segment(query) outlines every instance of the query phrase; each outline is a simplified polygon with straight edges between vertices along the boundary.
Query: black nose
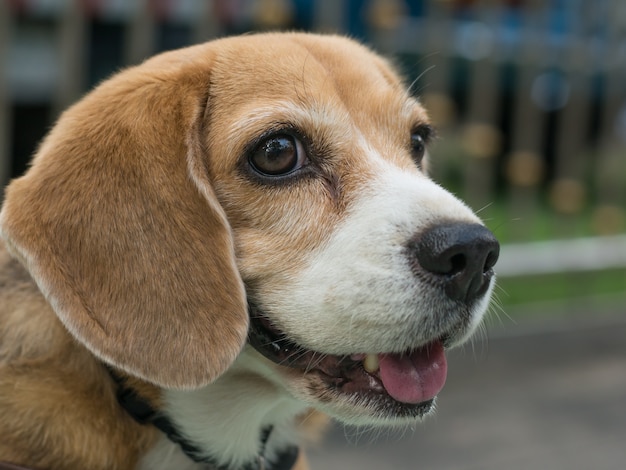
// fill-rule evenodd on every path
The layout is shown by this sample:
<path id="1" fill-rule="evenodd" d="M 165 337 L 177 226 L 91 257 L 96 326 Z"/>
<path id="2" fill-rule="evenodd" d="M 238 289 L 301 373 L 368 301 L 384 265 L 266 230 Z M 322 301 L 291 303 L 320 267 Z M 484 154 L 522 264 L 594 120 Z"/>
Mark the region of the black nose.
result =
<path id="1" fill-rule="evenodd" d="M 480 224 L 448 223 L 433 227 L 412 241 L 409 246 L 411 256 L 415 256 L 419 265 L 423 270 L 427 271 L 442 281 L 447 295 L 451 299 L 469 302 L 483 295 L 487 290 L 493 274 L 493 268 L 499 256 L 499 244 L 494 235 L 486 228 Z"/>

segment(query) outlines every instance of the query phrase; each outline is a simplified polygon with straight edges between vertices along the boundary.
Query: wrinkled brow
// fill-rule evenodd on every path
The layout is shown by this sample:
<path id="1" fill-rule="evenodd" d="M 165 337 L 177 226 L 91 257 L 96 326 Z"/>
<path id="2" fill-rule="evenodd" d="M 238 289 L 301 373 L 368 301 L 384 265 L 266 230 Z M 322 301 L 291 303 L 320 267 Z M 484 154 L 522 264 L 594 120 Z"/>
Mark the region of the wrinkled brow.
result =
<path id="1" fill-rule="evenodd" d="M 291 127 L 297 128 L 306 134 L 333 133 L 333 137 L 339 141 L 344 141 L 348 139 L 348 134 L 352 121 L 349 114 L 340 106 L 318 104 L 299 104 L 286 100 L 274 102 L 270 105 L 255 107 L 241 113 L 239 118 L 230 127 L 228 133 L 228 148 L 229 154 L 240 152 L 242 145 L 270 130 Z"/>

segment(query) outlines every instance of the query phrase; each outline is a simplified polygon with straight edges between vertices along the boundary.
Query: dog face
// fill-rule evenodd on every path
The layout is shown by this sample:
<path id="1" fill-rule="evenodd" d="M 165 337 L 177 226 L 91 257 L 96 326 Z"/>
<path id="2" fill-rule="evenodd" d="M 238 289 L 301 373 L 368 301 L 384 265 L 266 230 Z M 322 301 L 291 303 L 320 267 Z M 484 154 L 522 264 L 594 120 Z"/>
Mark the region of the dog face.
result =
<path id="1" fill-rule="evenodd" d="M 233 228 L 240 271 L 245 284 L 253 318 L 253 341 L 258 350 L 285 368 L 277 368 L 294 394 L 340 418 L 364 422 L 397 422 L 399 416 L 413 418 L 429 409 L 433 393 L 440 387 L 445 365 L 432 342 L 443 338 L 446 346 L 459 342 L 474 329 L 486 307 L 486 289 L 466 302 L 450 298 L 425 269 L 417 266 L 410 245 L 433 227 L 449 223 L 478 225 L 479 221 L 468 208 L 429 179 L 423 169 L 425 147 L 433 131 L 425 112 L 384 62 L 360 46 L 338 39 L 300 37 L 293 43 L 273 44 L 259 61 L 240 61 L 238 46 L 223 54 L 212 75 L 218 83 L 228 83 L 233 77 L 250 76 L 263 67 L 254 85 L 241 91 L 236 98 L 212 95 L 221 106 L 212 108 L 207 136 L 210 172 L 216 194 Z M 386 356 L 392 377 L 402 361 L 389 359 L 425 347 L 421 355 L 433 354 L 433 362 L 409 368 L 414 380 L 386 379 L 397 396 L 392 399 L 380 380 L 380 370 L 363 371 L 361 362 L 367 357 L 374 363 Z M 486 266 L 484 258 L 479 273 L 488 272 L 495 259 Z"/>
<path id="2" fill-rule="evenodd" d="M 425 112 L 382 58 L 344 38 L 297 34 L 230 38 L 159 56 L 108 81 L 65 114 L 43 144 L 28 174 L 11 185 L 1 217 L 2 233 L 13 252 L 23 261 L 69 331 L 100 358 L 154 384 L 170 388 L 195 388 L 214 381 L 229 368 L 249 338 L 248 352 L 263 374 L 306 403 L 350 423 L 393 423 L 425 414 L 446 378 L 444 349 L 463 341 L 474 330 L 487 306 L 498 244 L 470 209 L 426 176 L 424 151 L 433 131 Z"/>

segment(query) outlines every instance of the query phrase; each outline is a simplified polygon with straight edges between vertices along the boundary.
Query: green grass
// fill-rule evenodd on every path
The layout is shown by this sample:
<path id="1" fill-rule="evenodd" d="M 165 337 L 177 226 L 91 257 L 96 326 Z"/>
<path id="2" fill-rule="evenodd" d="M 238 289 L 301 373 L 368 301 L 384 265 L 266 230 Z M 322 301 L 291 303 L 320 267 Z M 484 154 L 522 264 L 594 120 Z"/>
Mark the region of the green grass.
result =
<path id="1" fill-rule="evenodd" d="M 537 204 L 532 211 L 517 211 L 509 205 L 499 200 L 487 207 L 478 213 L 486 224 L 494 233 L 502 244 L 532 242 L 559 239 L 570 239 L 597 235 L 592 228 L 592 217 L 589 210 L 576 215 L 565 215 L 556 213 L 543 204 Z"/>
<path id="2" fill-rule="evenodd" d="M 516 306 L 525 304 L 545 302 L 560 302 L 564 304 L 575 303 L 583 299 L 588 299 L 592 298 L 601 303 L 605 300 L 613 303 L 617 297 L 622 296 L 626 299 L 626 269 L 610 269 L 612 270 L 581 272 L 566 272 L 557 274 L 514 277 L 498 279 L 498 286 L 496 292 L 497 296 L 505 311 L 507 306 Z"/>

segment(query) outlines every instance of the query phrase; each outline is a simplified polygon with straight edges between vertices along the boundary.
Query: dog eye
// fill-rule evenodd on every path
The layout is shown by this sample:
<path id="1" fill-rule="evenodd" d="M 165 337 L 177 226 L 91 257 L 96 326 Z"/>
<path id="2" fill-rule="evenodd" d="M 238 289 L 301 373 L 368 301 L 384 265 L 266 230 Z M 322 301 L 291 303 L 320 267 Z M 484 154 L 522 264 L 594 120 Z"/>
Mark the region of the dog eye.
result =
<path id="1" fill-rule="evenodd" d="M 420 165 L 424 157 L 426 150 L 426 140 L 421 132 L 413 132 L 411 135 L 411 150 L 412 156 L 415 162 Z"/>
<path id="2" fill-rule="evenodd" d="M 293 136 L 286 134 L 278 134 L 270 137 L 261 142 L 253 151 L 249 157 L 249 161 L 254 170 L 263 175 L 268 176 L 280 176 L 288 174 L 302 167 L 304 163 L 306 155 L 301 142 Z"/>
<path id="3" fill-rule="evenodd" d="M 435 131 L 430 125 L 422 125 L 411 133 L 411 155 L 419 167 L 426 153 L 426 146 L 432 138 Z"/>

